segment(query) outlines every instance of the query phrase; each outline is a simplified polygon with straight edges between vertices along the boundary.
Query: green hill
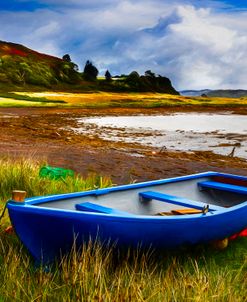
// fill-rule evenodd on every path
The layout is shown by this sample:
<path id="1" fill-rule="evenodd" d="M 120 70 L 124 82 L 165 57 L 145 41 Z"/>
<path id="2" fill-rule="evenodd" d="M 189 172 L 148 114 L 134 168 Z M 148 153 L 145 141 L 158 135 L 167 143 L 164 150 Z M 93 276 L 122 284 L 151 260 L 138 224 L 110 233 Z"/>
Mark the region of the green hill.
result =
<path id="1" fill-rule="evenodd" d="M 0 82 L 8 84 L 24 85 L 28 84 L 40 86 L 44 86 L 48 88 L 61 82 L 72 84 L 79 83 L 80 79 L 80 75 L 75 69 L 75 63 L 66 62 L 61 59 L 34 51 L 18 44 L 0 41 Z"/>
<path id="2" fill-rule="evenodd" d="M 90 80 L 82 73 L 78 71 L 78 66 L 69 60 L 59 58 L 34 51 L 22 45 L 3 41 L 0 41 L 0 89 L 4 90 L 9 87 L 13 87 L 19 89 L 31 90 L 41 88 L 65 90 L 94 91 L 100 90 L 104 91 L 127 92 L 131 91 L 138 92 L 159 92 L 173 94 L 179 94 L 173 87 L 169 79 L 155 74 L 150 71 L 140 76 L 136 71 L 132 72 L 128 75 L 120 77 L 116 79 L 101 79 Z"/>

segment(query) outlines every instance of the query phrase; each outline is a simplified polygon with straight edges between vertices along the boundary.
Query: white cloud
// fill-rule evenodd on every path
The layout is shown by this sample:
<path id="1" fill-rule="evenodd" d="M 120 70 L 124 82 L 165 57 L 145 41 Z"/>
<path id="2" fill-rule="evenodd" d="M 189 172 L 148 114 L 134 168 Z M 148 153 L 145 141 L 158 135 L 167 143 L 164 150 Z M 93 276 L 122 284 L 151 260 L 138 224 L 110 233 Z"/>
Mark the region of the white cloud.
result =
<path id="1" fill-rule="evenodd" d="M 181 49 L 185 51 L 179 55 L 182 66 L 186 67 L 192 72 L 186 75 L 186 68 L 181 67 L 181 72 L 180 85 L 185 87 L 192 82 L 195 88 L 207 87 L 214 88 L 220 87 L 225 88 L 233 87 L 236 88 L 246 87 L 246 72 L 247 62 L 246 58 L 247 48 L 247 38 L 245 34 L 247 32 L 247 28 L 245 20 L 247 16 L 246 13 L 235 15 L 215 14 L 209 10 L 205 11 L 197 10 L 191 7 L 183 7 L 178 9 L 178 13 L 182 19 L 181 23 L 171 26 L 171 35 L 180 41 Z M 232 26 L 232 23 L 235 23 L 235 18 L 238 18 L 239 26 Z"/>
<path id="2" fill-rule="evenodd" d="M 228 29 L 223 26 L 216 23 L 214 17 L 211 16 L 209 9 L 201 9 L 197 10 L 193 7 L 189 6 L 185 7 L 181 5 L 178 9 L 178 15 L 180 15 L 182 20 L 181 23 L 171 25 L 170 27 L 173 33 L 177 36 L 197 44 L 205 47 L 209 47 L 213 52 L 220 53 L 228 51 L 232 46 L 236 33 L 234 30 Z"/>
<path id="3" fill-rule="evenodd" d="M 196 9 L 192 6 L 178 6 L 175 13 L 170 23 L 166 23 L 166 18 L 160 20 L 156 27 L 133 35 L 132 42 L 135 41 L 135 44 L 129 43 L 130 39 L 119 46 L 125 49 L 125 56 L 124 60 L 128 61 L 137 69 L 150 68 L 159 73 L 168 75 L 179 89 L 193 88 L 198 89 L 206 87 L 213 88 L 246 88 L 247 62 L 246 58 L 247 48 L 247 38 L 244 33 L 247 32 L 245 18 L 246 20 L 246 13 L 226 15 L 222 13 L 216 13 L 209 9 Z M 237 25 L 236 24 L 236 18 L 238 18 Z"/>
<path id="4" fill-rule="evenodd" d="M 66 1 L 58 0 L 42 0 L 41 3 L 47 3 L 48 7 L 31 12 L 0 12 L 0 39 L 20 43 L 36 50 L 54 55 L 61 56 L 66 53 L 70 53 L 72 59 L 82 67 L 87 59 L 91 59 L 102 72 L 106 69 L 110 70 L 112 74 L 128 73 L 133 70 L 143 73 L 146 69 L 151 69 L 155 72 L 170 77 L 176 88 L 180 89 L 203 88 L 246 88 L 247 64 L 246 56 L 247 50 L 247 26 L 246 22 L 247 12 L 226 11 L 207 7 L 210 2 L 218 5 L 218 1 L 200 1 L 204 6 L 198 7 L 199 1 L 187 1 L 192 5 L 184 5 L 182 0 L 173 1 L 151 0 L 122 0 L 118 1 L 112 0 L 94 1 L 70 0 Z M 56 8 L 51 5 L 56 4 Z"/>

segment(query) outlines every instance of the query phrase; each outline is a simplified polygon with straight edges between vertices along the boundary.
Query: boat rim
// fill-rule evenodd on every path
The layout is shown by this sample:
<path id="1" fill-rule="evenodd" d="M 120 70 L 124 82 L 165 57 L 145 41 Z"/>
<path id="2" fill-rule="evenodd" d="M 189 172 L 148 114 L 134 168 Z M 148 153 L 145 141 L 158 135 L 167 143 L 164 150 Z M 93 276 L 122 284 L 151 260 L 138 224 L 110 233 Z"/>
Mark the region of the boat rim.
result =
<path id="1" fill-rule="evenodd" d="M 112 192 L 129 190 L 131 189 L 135 189 L 168 183 L 184 181 L 198 178 L 216 176 L 220 176 L 233 179 L 243 180 L 247 180 L 247 177 L 232 174 L 215 172 L 213 171 L 205 172 L 182 176 L 158 180 L 111 187 L 86 191 L 71 193 L 41 196 L 27 198 L 23 204 L 9 199 L 7 207 L 11 209 L 39 214 L 48 214 L 51 216 L 55 216 L 59 215 L 68 217 L 68 213 L 75 217 L 90 216 L 112 218 L 117 218 L 117 220 L 143 220 L 154 220 L 158 221 L 171 220 L 175 219 L 179 221 L 189 219 L 208 218 L 216 215 L 225 214 L 229 212 L 237 211 L 247 206 L 247 200 L 237 205 L 228 208 L 222 207 L 222 209 L 211 211 L 204 213 L 168 216 L 143 215 L 133 214 L 131 216 L 125 215 L 120 215 L 116 213 L 105 213 L 87 212 L 65 209 L 52 208 L 43 206 L 41 207 L 36 207 L 37 204 L 55 201 L 92 195 L 100 195 L 107 194 Z"/>

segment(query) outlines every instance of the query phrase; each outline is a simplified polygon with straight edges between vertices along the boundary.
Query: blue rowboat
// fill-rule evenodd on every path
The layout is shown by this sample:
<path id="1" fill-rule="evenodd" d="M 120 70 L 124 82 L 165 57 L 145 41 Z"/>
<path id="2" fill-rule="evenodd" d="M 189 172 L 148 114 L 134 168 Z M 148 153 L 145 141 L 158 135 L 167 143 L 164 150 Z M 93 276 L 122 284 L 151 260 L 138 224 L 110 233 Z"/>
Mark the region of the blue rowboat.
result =
<path id="1" fill-rule="evenodd" d="M 70 251 L 75 241 L 78 246 L 89 241 L 112 242 L 121 247 L 134 247 L 138 246 L 160 248 L 175 248 L 182 245 L 202 243 L 206 243 L 215 240 L 222 240 L 238 232 L 247 227 L 247 177 L 213 172 L 203 173 L 161 180 L 107 188 L 75 193 L 29 198 L 22 202 L 9 201 L 7 206 L 12 224 L 19 238 L 37 261 L 49 262 Z"/>

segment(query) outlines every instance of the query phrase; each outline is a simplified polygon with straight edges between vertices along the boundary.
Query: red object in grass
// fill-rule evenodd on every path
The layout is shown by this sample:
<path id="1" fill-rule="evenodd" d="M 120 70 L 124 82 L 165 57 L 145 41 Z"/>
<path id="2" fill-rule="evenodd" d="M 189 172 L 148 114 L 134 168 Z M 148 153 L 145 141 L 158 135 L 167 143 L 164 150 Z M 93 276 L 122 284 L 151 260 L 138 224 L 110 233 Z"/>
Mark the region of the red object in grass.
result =
<path id="1" fill-rule="evenodd" d="M 7 227 L 4 231 L 4 233 L 11 234 L 15 233 L 14 232 L 14 230 L 12 226 Z"/>
<path id="2" fill-rule="evenodd" d="M 239 237 L 247 237 L 247 228 L 238 233 L 233 235 L 228 239 L 233 240 L 234 240 Z"/>

